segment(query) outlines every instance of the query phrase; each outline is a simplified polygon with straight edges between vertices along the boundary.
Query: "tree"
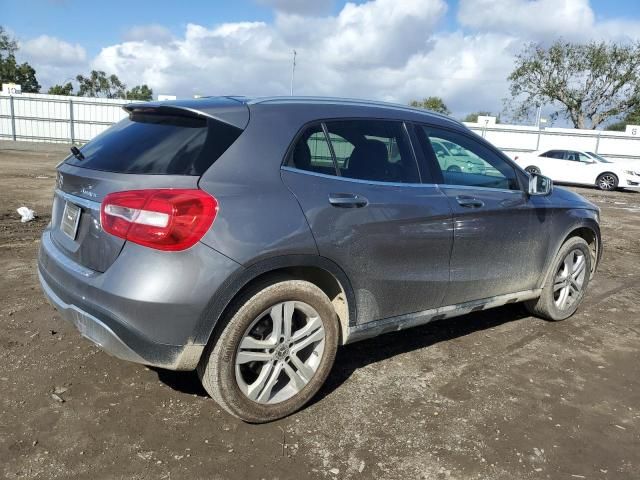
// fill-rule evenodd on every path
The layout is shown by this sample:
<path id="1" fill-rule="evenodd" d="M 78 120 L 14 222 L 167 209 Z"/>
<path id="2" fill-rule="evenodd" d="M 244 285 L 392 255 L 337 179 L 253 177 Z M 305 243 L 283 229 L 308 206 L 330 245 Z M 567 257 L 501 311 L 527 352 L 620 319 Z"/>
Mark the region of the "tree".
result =
<path id="1" fill-rule="evenodd" d="M 434 96 L 430 96 L 432 97 L 425 98 L 421 101 L 416 100 L 412 100 L 409 104 L 410 106 L 429 110 L 446 115 L 450 115 L 450 111 L 442 99 L 442 98 Z"/>
<path id="2" fill-rule="evenodd" d="M 639 108 L 629 113 L 621 120 L 614 123 L 610 124 L 606 127 L 606 130 L 617 131 L 625 131 L 627 125 L 640 125 L 640 108 Z"/>
<path id="3" fill-rule="evenodd" d="M 15 57 L 15 53 L 18 49 L 17 42 L 8 35 L 2 26 L 0 26 L 0 83 L 13 83 L 21 85 L 22 92 L 29 93 L 38 93 L 41 87 L 36 78 L 36 71 L 26 62 L 18 65 Z"/>
<path id="4" fill-rule="evenodd" d="M 78 96 L 102 97 L 111 99 L 120 98 L 125 98 L 126 87 L 119 79 L 116 75 L 107 76 L 104 71 L 91 70 L 89 76 L 77 75 L 76 79 L 79 85 Z"/>
<path id="5" fill-rule="evenodd" d="M 72 83 L 70 82 L 69 82 L 64 85 L 57 84 L 50 87 L 47 93 L 53 95 L 65 95 L 67 96 L 72 95 L 73 87 Z"/>
<path id="6" fill-rule="evenodd" d="M 153 90 L 149 88 L 146 84 L 142 84 L 144 85 L 139 85 L 134 87 L 126 93 L 126 99 L 136 100 L 149 101 L 153 99 Z"/>
<path id="7" fill-rule="evenodd" d="M 496 124 L 501 123 L 499 114 L 495 115 L 490 112 L 486 111 L 480 111 L 478 112 L 474 112 L 467 115 L 461 120 L 464 122 L 473 123 L 477 123 L 479 115 L 480 116 L 495 116 L 496 118 Z"/>
<path id="8" fill-rule="evenodd" d="M 511 97 L 515 102 L 513 109 L 514 118 L 521 119 L 528 118 L 537 107 L 544 105 L 553 105 L 559 107 L 552 115 L 552 119 L 560 115 L 570 120 L 576 128 L 589 128 L 594 129 L 609 119 L 619 117 L 638 108 L 640 104 L 640 42 L 623 45 L 599 43 L 580 44 L 558 41 L 547 47 L 530 43 L 516 58 L 514 71 L 509 75 Z"/>

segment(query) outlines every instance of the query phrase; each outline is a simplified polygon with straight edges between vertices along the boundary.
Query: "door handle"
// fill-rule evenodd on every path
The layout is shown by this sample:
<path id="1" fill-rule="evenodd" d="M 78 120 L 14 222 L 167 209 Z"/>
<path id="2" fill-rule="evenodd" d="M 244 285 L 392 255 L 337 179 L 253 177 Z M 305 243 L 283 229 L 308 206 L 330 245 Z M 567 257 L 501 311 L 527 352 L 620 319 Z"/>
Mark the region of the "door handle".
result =
<path id="1" fill-rule="evenodd" d="M 356 194 L 340 193 L 336 193 L 332 194 L 329 194 L 329 203 L 333 206 L 341 208 L 359 208 L 364 207 L 368 204 L 368 200 L 364 197 Z"/>
<path id="2" fill-rule="evenodd" d="M 480 208 L 484 206 L 484 202 L 478 199 L 472 197 L 466 196 L 457 196 L 456 199 L 459 205 L 464 207 L 471 208 Z"/>

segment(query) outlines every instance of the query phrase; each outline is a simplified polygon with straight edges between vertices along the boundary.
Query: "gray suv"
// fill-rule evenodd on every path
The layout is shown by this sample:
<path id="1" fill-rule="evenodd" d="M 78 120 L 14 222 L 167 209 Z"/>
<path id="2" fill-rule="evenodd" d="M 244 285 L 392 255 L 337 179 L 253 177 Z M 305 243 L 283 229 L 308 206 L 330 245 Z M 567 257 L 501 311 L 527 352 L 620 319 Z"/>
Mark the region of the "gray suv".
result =
<path id="1" fill-rule="evenodd" d="M 575 193 L 554 187 L 548 178 L 525 173 L 497 149 L 449 117 L 402 106 L 363 101 L 322 98 L 217 98 L 126 105 L 128 117 L 72 153 L 59 167 L 51 223 L 43 233 L 38 264 L 41 285 L 50 302 L 90 340 L 119 358 L 167 369 L 197 370 L 205 389 L 226 411 L 248 422 L 267 422 L 293 413 L 311 399 L 329 375 L 338 346 L 385 333 L 514 302 L 523 302 L 532 313 L 556 321 L 572 316 L 580 303 L 601 255 L 598 208 Z M 442 169 L 432 144 L 445 141 L 483 166 L 471 171 Z"/>

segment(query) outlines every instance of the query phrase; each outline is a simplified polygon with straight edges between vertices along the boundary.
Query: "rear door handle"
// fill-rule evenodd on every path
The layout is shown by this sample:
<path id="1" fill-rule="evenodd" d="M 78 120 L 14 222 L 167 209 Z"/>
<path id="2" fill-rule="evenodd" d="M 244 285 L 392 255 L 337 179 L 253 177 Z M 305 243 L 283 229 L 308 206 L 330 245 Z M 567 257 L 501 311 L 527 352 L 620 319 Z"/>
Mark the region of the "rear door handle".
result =
<path id="1" fill-rule="evenodd" d="M 468 196 L 457 196 L 456 199 L 459 205 L 464 207 L 471 208 L 480 208 L 484 206 L 484 202 L 478 199 Z"/>
<path id="2" fill-rule="evenodd" d="M 368 200 L 364 197 L 356 194 L 342 193 L 333 193 L 329 195 L 329 203 L 333 206 L 341 208 L 359 208 L 364 207 L 368 204 Z"/>

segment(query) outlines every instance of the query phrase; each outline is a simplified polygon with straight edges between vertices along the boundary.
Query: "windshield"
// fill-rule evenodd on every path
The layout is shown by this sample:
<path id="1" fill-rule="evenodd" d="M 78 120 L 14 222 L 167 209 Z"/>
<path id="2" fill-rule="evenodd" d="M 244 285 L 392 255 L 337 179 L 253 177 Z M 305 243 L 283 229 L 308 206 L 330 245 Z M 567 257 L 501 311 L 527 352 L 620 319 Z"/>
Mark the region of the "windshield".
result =
<path id="1" fill-rule="evenodd" d="M 585 152 L 589 155 L 602 163 L 612 163 L 612 162 L 597 154 L 592 152 Z"/>

